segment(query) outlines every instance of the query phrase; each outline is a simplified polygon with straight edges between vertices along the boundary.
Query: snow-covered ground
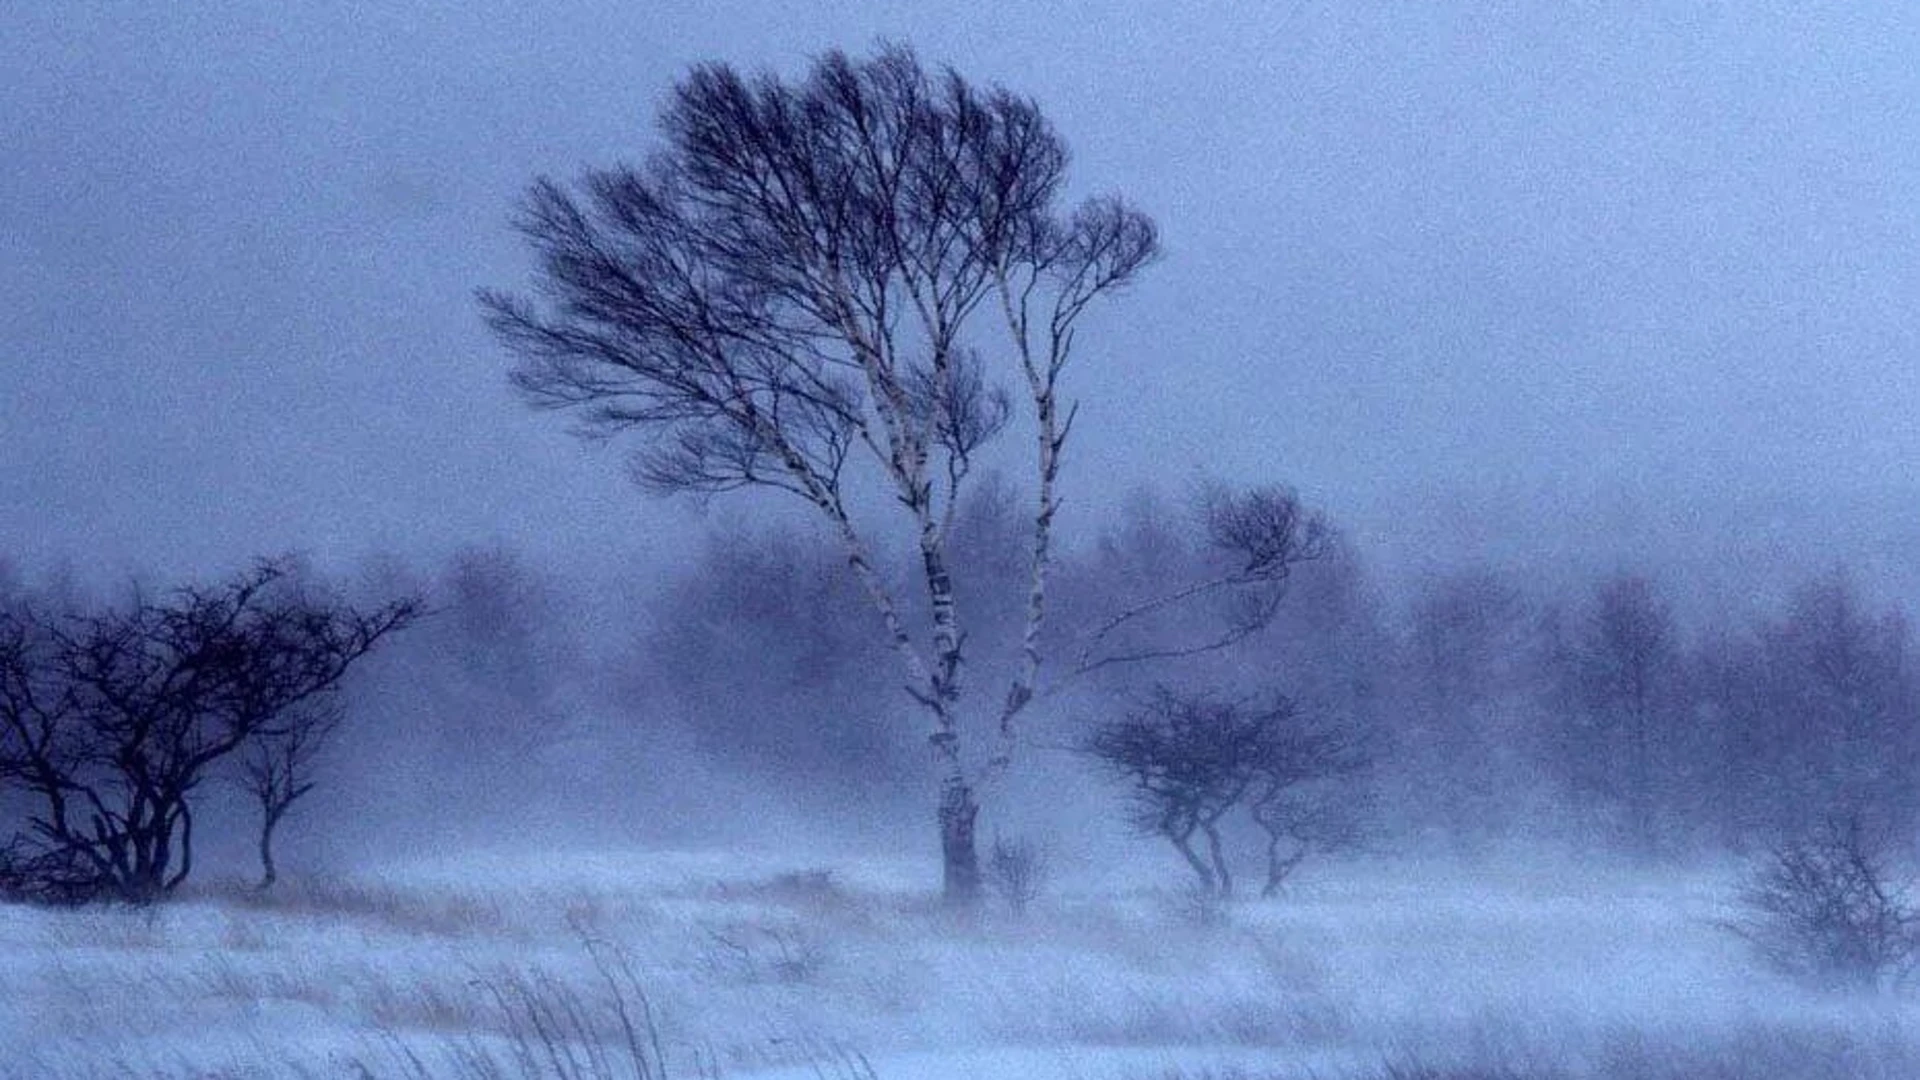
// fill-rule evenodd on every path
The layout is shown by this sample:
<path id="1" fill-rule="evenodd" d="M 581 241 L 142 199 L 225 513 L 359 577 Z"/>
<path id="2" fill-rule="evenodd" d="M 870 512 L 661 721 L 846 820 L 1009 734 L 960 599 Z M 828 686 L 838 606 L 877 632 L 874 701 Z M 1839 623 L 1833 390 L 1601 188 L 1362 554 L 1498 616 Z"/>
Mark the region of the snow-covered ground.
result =
<path id="1" fill-rule="evenodd" d="M 1725 874 L 1638 875 L 1559 860 L 1493 869 L 1375 859 L 1308 870 L 1283 900 L 1240 903 L 1218 921 L 1166 890 L 1059 882 L 1022 920 L 999 910 L 957 922 L 926 895 L 924 866 L 649 852 L 622 856 L 473 857 L 366 872 L 349 880 L 295 883 L 269 901 L 214 886 L 156 910 L 0 911 L 0 1076 L 634 1076 L 632 1041 L 659 1077 L 974 1078 L 1338 1077 L 1920 1077 L 1920 1006 L 1902 995 L 1846 1000 L 1803 992 L 1760 971 L 1717 925 L 1729 890 Z"/>

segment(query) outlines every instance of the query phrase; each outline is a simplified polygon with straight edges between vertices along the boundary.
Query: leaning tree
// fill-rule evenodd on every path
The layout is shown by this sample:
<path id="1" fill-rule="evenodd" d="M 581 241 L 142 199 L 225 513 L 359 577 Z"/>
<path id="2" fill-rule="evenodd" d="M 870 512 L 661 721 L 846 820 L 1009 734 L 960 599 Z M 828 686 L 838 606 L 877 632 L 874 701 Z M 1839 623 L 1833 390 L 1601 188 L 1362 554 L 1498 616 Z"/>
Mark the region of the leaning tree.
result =
<path id="1" fill-rule="evenodd" d="M 297 589 L 284 565 L 267 563 L 219 586 L 186 588 L 94 614 L 49 613 L 27 609 L 0 611 L 0 789 L 24 793 L 31 808 L 24 830 L 0 851 L 0 896 L 62 902 L 113 899 L 145 904 L 161 898 L 185 881 L 193 866 L 194 795 L 217 767 L 252 747 L 274 754 L 290 740 L 308 739 L 348 669 L 389 634 L 412 622 L 420 608 L 410 599 L 363 611 Z"/>
<path id="2" fill-rule="evenodd" d="M 809 503 L 835 534 L 905 669 L 908 691 L 931 722 L 946 896 L 962 905 L 977 902 L 981 881 L 975 839 L 979 792 L 1010 764 L 1019 716 L 1036 696 L 1061 464 L 1077 410 L 1061 388 L 1084 312 L 1131 280 L 1157 253 L 1153 222 L 1118 198 L 1093 198 L 1066 212 L 1057 207 L 1068 154 L 1034 102 L 999 88 L 978 88 L 950 70 L 930 73 L 903 47 L 883 47 L 869 60 L 829 52 L 800 81 L 744 76 L 722 63 L 699 66 L 673 89 L 658 121 L 665 144 L 642 165 L 590 170 L 574 189 L 544 178 L 531 187 L 515 222 L 537 256 L 537 295 L 481 291 L 489 325 L 519 359 L 513 382 L 535 406 L 573 411 L 589 436 L 641 435 L 634 474 L 655 492 L 710 494 L 748 488 L 782 490 Z M 1017 419 L 1028 427 L 1032 481 L 1023 617 L 1003 692 L 983 708 L 962 710 L 968 639 L 949 549 L 956 508 L 982 448 Z M 925 604 L 905 605 L 887 568 L 885 537 L 910 551 Z M 862 508 L 874 499 L 897 514 L 890 527 Z M 1237 577 L 1267 583 L 1269 563 Z"/>

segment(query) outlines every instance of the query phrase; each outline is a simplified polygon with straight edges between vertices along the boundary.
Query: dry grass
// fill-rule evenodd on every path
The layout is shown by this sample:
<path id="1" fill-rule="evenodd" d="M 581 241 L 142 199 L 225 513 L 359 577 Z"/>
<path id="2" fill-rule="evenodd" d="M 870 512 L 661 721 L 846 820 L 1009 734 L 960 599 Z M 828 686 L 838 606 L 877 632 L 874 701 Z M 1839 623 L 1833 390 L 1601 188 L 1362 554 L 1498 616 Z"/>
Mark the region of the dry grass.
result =
<path id="1" fill-rule="evenodd" d="M 347 879 L 312 879 L 284 882 L 268 893 L 248 888 L 226 898 L 236 908 L 296 919 L 351 922 L 370 930 L 431 937 L 456 938 L 507 935 L 514 927 L 497 899 L 478 895 L 440 891 L 407 890 Z"/>

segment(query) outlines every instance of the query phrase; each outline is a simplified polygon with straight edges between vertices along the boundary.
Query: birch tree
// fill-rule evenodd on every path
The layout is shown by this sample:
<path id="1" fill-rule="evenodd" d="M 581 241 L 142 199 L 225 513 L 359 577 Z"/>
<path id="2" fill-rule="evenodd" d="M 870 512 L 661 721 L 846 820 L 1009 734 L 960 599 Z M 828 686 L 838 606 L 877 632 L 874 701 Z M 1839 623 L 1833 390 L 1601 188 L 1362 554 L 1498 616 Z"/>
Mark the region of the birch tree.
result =
<path id="1" fill-rule="evenodd" d="M 664 145 L 642 164 L 590 170 L 574 187 L 541 178 L 526 195 L 515 222 L 537 259 L 535 296 L 483 290 L 479 296 L 490 326 L 519 360 L 512 380 L 533 406 L 570 411 L 588 436 L 636 435 L 635 477 L 654 492 L 712 494 L 758 487 L 803 499 L 833 532 L 904 671 L 907 691 L 929 724 L 946 895 L 962 905 L 977 902 L 982 884 L 974 834 L 980 794 L 1012 761 L 1019 717 L 1037 695 L 1062 463 L 1077 411 L 1062 387 L 1086 312 L 1134 279 L 1158 252 L 1153 221 L 1117 197 L 1097 197 L 1060 209 L 1068 152 L 1033 101 L 997 87 L 978 88 L 953 71 L 928 72 L 905 47 L 884 47 L 867 60 L 829 52 L 800 80 L 743 75 L 723 63 L 698 66 L 673 89 L 658 121 Z M 956 508 L 983 446 L 1019 420 L 1030 452 L 1026 596 L 1014 664 L 997 693 L 966 694 L 967 619 L 948 550 Z M 923 604 L 899 595 L 884 556 L 908 549 Z M 876 497 L 894 516 L 886 526 L 859 508 Z"/>

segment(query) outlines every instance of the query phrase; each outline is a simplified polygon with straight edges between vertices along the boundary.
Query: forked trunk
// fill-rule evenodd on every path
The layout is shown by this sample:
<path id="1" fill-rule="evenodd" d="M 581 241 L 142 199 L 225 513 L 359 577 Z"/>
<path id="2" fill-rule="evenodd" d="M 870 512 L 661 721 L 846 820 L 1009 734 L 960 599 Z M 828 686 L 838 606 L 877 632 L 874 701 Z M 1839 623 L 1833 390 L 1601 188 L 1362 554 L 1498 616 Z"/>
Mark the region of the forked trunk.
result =
<path id="1" fill-rule="evenodd" d="M 152 869 L 142 869 L 126 880 L 120 883 L 120 897 L 123 903 L 135 906 L 146 906 L 158 902 L 165 894 L 163 875 Z"/>
<path id="2" fill-rule="evenodd" d="M 1202 826 L 1207 842 L 1217 894 L 1221 899 L 1230 899 L 1233 892 L 1233 883 L 1229 867 L 1226 861 L 1223 845 L 1215 825 L 1210 821 Z"/>
<path id="3" fill-rule="evenodd" d="M 1184 832 L 1169 828 L 1165 833 L 1172 844 L 1195 874 L 1201 889 L 1206 895 L 1215 895 L 1218 891 L 1218 884 L 1212 867 L 1198 855 L 1192 846 L 1193 827 L 1188 827 Z"/>
<path id="4" fill-rule="evenodd" d="M 963 909 L 977 908 L 982 900 L 982 880 L 976 840 L 976 821 L 979 808 L 971 786 L 963 779 L 951 777 L 943 782 L 938 818 L 943 858 L 943 895 L 948 906 Z"/>
<path id="5" fill-rule="evenodd" d="M 1304 845 L 1298 845 L 1289 853 L 1283 852 L 1281 831 L 1262 823 L 1268 830 L 1266 881 L 1261 894 L 1263 898 L 1272 898 L 1278 895 L 1286 879 L 1308 854 L 1308 848 Z"/>

